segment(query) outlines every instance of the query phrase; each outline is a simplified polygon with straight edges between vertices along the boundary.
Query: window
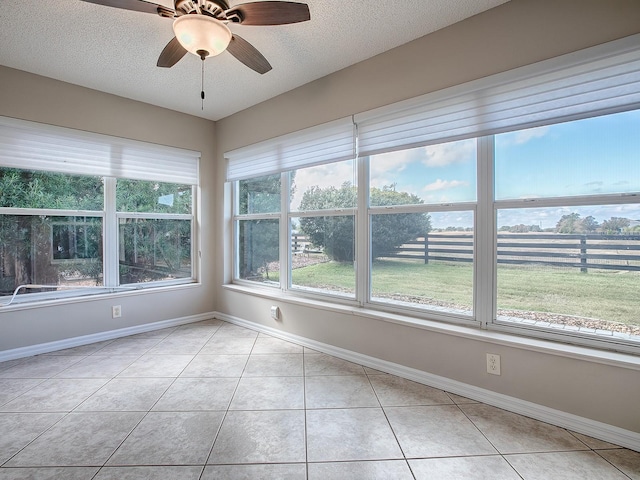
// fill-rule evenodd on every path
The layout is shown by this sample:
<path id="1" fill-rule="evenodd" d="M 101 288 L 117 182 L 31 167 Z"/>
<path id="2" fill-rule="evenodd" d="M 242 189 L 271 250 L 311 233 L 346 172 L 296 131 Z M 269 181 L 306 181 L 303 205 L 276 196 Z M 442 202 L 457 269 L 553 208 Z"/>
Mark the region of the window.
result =
<path id="1" fill-rule="evenodd" d="M 532 325 L 545 329 L 558 329 L 611 336 L 640 335 L 640 299 L 636 293 L 640 288 L 640 139 L 640 111 L 632 111 L 499 135 L 495 137 L 495 172 L 497 223 L 497 322 L 503 325 Z"/>
<path id="2" fill-rule="evenodd" d="M 289 176 L 291 188 L 290 211 L 289 215 L 292 234 L 292 245 L 289 275 L 291 288 L 309 292 L 328 293 L 355 299 L 356 273 L 354 266 L 355 256 L 355 215 L 357 200 L 357 187 L 355 161 L 347 160 L 294 170 Z"/>
<path id="3" fill-rule="evenodd" d="M 474 216 L 476 196 L 476 139 L 440 144 L 370 156 L 370 198 L 371 272 L 371 301 L 469 316 L 473 316 L 473 282 Z"/>
<path id="4" fill-rule="evenodd" d="M 237 263 L 237 278 L 257 282 L 264 282 L 273 286 L 279 285 L 280 269 L 280 221 L 278 215 L 281 208 L 281 182 L 280 173 L 256 178 L 238 181 L 237 197 L 237 212 L 236 221 L 238 262 Z"/>
<path id="5" fill-rule="evenodd" d="M 193 259 L 198 244 L 195 229 L 194 189 L 197 184 L 197 156 L 193 153 L 64 129 L 44 126 L 0 117 L 0 295 L 11 297 L 19 286 L 19 296 L 9 301 L 22 302 L 36 299 L 104 292 L 130 284 L 149 285 L 194 281 L 196 276 Z M 33 169 L 17 168 L 16 164 L 33 165 Z M 177 179 L 181 184 L 161 181 L 168 178 Z M 118 161 L 110 162 L 114 151 L 118 152 Z"/>
<path id="6" fill-rule="evenodd" d="M 291 294 L 326 298 L 357 307 L 405 313 L 417 322 L 434 319 L 501 331 L 636 352 L 640 350 L 640 306 L 636 293 L 640 288 L 640 50 L 634 37 L 483 79 L 229 152 L 227 178 L 234 186 L 234 281 L 273 286 Z M 255 172 L 271 175 L 270 188 L 264 189 Z M 250 197 L 257 207 L 248 208 Z"/>
<path id="7" fill-rule="evenodd" d="M 103 249 L 103 215 L 102 206 L 104 193 L 102 177 L 73 175 L 0 167 L 0 262 L 2 269 L 0 288 L 1 295 L 11 295 L 18 286 L 32 284 L 74 286 L 99 286 L 104 284 Z M 84 213 L 80 216 L 76 213 L 80 211 Z"/>
<path id="8" fill-rule="evenodd" d="M 192 250 L 191 245 L 193 225 L 192 217 L 193 205 L 193 190 L 192 185 L 124 179 L 119 179 L 116 184 L 116 205 L 118 222 L 119 266 L 119 285 L 178 279 L 192 279 Z"/>

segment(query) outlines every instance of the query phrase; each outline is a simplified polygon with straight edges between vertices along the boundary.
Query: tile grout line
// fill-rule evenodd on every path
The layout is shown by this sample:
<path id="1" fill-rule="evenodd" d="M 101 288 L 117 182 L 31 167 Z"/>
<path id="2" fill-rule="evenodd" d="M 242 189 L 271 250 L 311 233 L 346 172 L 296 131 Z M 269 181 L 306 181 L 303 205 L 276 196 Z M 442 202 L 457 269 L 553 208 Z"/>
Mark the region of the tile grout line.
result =
<path id="1" fill-rule="evenodd" d="M 256 343 L 259 333 L 255 338 L 253 344 L 249 353 L 246 360 L 235 387 L 233 393 L 230 397 L 227 407 L 225 411 L 222 419 L 214 437 L 208 454 L 205 460 L 200 479 L 204 474 L 204 472 L 211 459 L 216 442 L 221 431 L 224 423 L 230 410 L 230 407 L 237 392 L 241 381 L 245 372 L 248 363 Z M 215 332 L 217 333 L 220 328 Z M 212 337 L 216 335 L 214 334 Z"/>
<path id="2" fill-rule="evenodd" d="M 300 347 L 302 348 L 302 366 L 303 388 L 303 397 L 304 419 L 304 428 L 305 450 L 305 478 L 308 480 L 309 478 L 309 470 L 308 435 L 307 403 L 307 388 L 306 361 L 305 356 L 304 347 Z"/>
<path id="3" fill-rule="evenodd" d="M 364 366 L 361 366 L 372 390 L 378 402 L 380 408 L 384 416 L 391 431 L 403 457 L 405 463 L 408 469 L 414 480 L 416 479 L 414 472 L 410 465 L 406 455 L 403 448 L 391 423 L 387 415 L 387 413 L 372 382 L 369 374 Z"/>
<path id="4" fill-rule="evenodd" d="M 474 427 L 487 441 L 496 451 L 496 452 L 509 466 L 514 472 L 519 477 L 524 480 L 524 478 L 508 460 L 505 456 L 494 444 L 480 428 L 458 404 L 454 402 L 454 403 L 457 408 L 469 421 Z"/>

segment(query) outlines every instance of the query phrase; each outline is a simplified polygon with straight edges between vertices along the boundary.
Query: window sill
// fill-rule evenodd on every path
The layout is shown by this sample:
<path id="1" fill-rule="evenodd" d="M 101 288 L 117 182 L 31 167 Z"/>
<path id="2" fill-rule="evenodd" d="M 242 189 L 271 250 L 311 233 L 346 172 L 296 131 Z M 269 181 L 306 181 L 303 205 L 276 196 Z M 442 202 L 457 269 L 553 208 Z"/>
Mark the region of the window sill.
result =
<path id="1" fill-rule="evenodd" d="M 0 301 L 0 314 L 18 311 L 79 303 L 94 302 L 94 301 L 158 293 L 183 289 L 197 288 L 203 285 L 198 282 L 189 282 L 187 283 L 175 283 L 168 285 L 164 285 L 150 286 L 137 288 L 133 287 L 129 290 L 111 291 L 96 293 L 89 293 L 80 296 L 69 293 L 62 292 L 54 298 L 50 296 L 38 299 L 25 299 L 9 305 L 4 305 Z M 104 290 L 110 290 L 106 286 Z"/>
<path id="2" fill-rule="evenodd" d="M 520 336 L 514 334 L 482 329 L 477 326 L 458 325 L 439 321 L 417 318 L 402 314 L 380 311 L 369 308 L 335 303 L 331 301 L 312 299 L 286 294 L 281 291 L 277 291 L 234 284 L 227 284 L 222 287 L 229 291 L 337 313 L 347 315 L 352 315 L 396 324 L 488 343 L 564 357 L 640 371 L 640 356 L 557 342 L 549 340 Z"/>

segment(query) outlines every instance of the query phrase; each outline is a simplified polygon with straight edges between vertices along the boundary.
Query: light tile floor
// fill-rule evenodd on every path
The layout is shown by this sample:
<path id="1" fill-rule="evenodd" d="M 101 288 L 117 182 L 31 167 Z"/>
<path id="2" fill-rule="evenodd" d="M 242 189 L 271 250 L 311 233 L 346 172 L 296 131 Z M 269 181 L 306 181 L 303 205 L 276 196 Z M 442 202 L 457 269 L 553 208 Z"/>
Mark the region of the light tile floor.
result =
<path id="1" fill-rule="evenodd" d="M 438 479 L 543 480 L 574 479 L 640 479 L 640 454 L 585 436 L 317 352 L 216 319 L 13 361 L 0 363 L 0 479 L 126 480 L 139 479 L 187 480 L 240 479 L 316 480 L 347 479 Z"/>

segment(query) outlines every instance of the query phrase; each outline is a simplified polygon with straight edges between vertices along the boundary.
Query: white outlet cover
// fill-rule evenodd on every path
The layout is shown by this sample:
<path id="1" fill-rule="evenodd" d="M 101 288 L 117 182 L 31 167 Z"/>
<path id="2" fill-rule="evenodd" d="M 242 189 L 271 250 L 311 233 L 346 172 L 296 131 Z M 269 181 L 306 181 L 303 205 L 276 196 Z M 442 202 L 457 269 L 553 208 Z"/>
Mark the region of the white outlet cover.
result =
<path id="1" fill-rule="evenodd" d="M 491 354 L 487 353 L 487 373 L 494 375 L 501 375 L 501 368 L 500 355 L 496 354 Z"/>

